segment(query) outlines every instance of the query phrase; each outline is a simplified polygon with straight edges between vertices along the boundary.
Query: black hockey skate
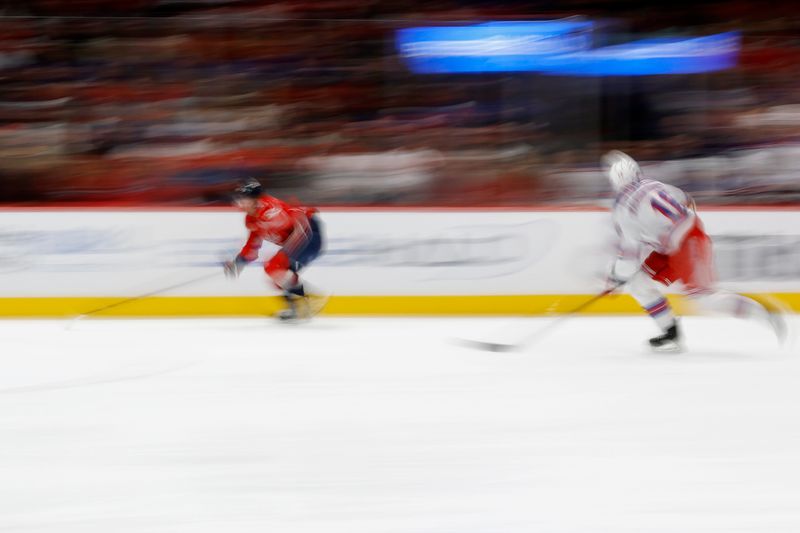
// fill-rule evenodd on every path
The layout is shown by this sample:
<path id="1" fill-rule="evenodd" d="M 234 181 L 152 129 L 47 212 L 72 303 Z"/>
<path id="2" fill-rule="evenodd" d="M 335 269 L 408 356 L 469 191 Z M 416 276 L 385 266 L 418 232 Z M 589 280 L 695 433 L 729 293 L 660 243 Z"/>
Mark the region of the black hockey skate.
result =
<path id="1" fill-rule="evenodd" d="M 279 311 L 275 316 L 282 322 L 290 323 L 294 322 L 298 322 L 305 319 L 297 311 L 295 308 L 286 308 Z"/>
<path id="2" fill-rule="evenodd" d="M 654 351 L 661 352 L 679 352 L 683 350 L 683 348 L 680 342 L 680 335 L 677 322 L 676 322 L 665 331 L 664 334 L 654 337 L 649 340 L 649 344 Z"/>

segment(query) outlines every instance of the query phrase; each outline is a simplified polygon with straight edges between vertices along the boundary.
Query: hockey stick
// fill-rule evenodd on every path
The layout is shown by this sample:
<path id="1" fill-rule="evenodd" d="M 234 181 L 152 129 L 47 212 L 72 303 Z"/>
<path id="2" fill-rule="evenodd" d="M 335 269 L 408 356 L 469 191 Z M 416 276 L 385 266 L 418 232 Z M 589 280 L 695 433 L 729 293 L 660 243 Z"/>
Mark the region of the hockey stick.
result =
<path id="1" fill-rule="evenodd" d="M 520 349 L 541 338 L 555 329 L 559 325 L 576 314 L 584 310 L 603 298 L 613 293 L 624 285 L 626 282 L 619 282 L 592 297 L 575 308 L 563 314 L 543 327 L 529 333 L 514 343 L 504 343 L 470 340 L 463 340 L 459 342 L 466 346 L 486 351 L 499 352 L 507 352 Z"/>
<path id="2" fill-rule="evenodd" d="M 122 305 L 154 296 L 203 281 L 219 275 L 219 272 L 216 271 L 212 273 L 207 273 L 202 276 L 185 281 L 146 293 L 131 297 L 126 298 L 98 308 L 83 313 L 72 319 L 72 322 L 118 307 Z"/>

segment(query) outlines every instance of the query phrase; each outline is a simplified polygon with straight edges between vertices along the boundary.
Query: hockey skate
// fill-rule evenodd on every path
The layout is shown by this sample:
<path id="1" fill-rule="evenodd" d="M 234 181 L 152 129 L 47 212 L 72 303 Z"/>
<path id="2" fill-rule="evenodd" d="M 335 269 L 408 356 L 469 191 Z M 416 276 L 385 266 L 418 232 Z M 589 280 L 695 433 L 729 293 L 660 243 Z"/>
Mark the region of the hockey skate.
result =
<path id="1" fill-rule="evenodd" d="M 293 295 L 289 295 L 284 297 L 284 298 L 287 303 L 287 307 L 281 310 L 275 315 L 278 320 L 287 323 L 297 323 L 308 319 L 307 306 L 305 302 L 306 298 L 302 296 Z"/>
<path id="2" fill-rule="evenodd" d="M 780 345 L 785 344 L 788 336 L 788 327 L 784 316 L 785 308 L 776 299 L 765 296 L 750 296 L 750 298 L 758 303 L 766 310 L 767 314 L 766 318 L 768 326 L 772 329 Z"/>
<path id="3" fill-rule="evenodd" d="M 671 326 L 661 335 L 654 337 L 649 340 L 649 343 L 652 349 L 657 352 L 670 352 L 674 353 L 684 351 L 680 339 L 680 335 L 677 322 Z"/>
<path id="4" fill-rule="evenodd" d="M 768 320 L 769 324 L 773 330 L 778 340 L 781 345 L 785 344 L 788 334 L 788 328 L 783 314 L 779 311 L 775 311 L 769 310 Z"/>
<path id="5" fill-rule="evenodd" d="M 323 309 L 328 300 L 328 296 L 319 294 L 307 294 L 303 296 L 291 295 L 286 298 L 288 306 L 277 313 L 277 318 L 283 322 L 300 322 L 309 320 Z"/>

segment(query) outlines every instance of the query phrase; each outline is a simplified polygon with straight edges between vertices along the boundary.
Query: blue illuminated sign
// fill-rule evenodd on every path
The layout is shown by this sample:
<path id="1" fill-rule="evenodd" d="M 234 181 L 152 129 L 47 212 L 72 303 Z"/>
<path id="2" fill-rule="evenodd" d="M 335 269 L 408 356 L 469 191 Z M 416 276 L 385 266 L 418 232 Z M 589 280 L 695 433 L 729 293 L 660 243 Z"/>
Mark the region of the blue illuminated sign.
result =
<path id="1" fill-rule="evenodd" d="M 422 73 L 468 73 L 528 71 L 555 75 L 592 76 L 683 74 L 715 71 L 733 67 L 737 63 L 741 37 L 736 31 L 703 37 L 647 39 L 614 46 L 591 49 L 592 23 L 572 21 L 540 21 L 536 22 L 497 22 L 457 27 L 425 27 L 400 30 L 397 35 L 397 47 L 412 71 Z"/>

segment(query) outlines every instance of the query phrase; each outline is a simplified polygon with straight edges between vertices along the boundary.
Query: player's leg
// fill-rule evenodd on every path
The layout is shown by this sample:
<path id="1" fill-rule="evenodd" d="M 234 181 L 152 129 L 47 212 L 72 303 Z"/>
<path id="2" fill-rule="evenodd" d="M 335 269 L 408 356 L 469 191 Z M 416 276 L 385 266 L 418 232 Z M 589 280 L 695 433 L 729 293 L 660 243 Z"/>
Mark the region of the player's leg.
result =
<path id="1" fill-rule="evenodd" d="M 303 286 L 299 281 L 299 275 L 291 269 L 291 263 L 289 258 L 283 250 L 279 250 L 264 266 L 264 270 L 275 286 L 282 291 L 282 295 L 286 303 L 286 308 L 280 311 L 277 316 L 281 319 L 286 320 L 298 318 L 301 314 L 298 310 L 298 303 L 305 295 Z"/>
<path id="2" fill-rule="evenodd" d="M 662 331 L 661 335 L 651 338 L 649 342 L 652 348 L 658 351 L 679 351 L 681 347 L 679 326 L 669 303 L 655 281 L 653 281 L 645 271 L 639 271 L 630 278 L 627 285 L 628 291 L 651 317 Z"/>
<path id="3" fill-rule="evenodd" d="M 308 240 L 303 248 L 298 251 L 295 257 L 290 258 L 291 269 L 298 274 L 298 287 L 302 292 L 305 316 L 310 317 L 315 315 L 320 312 L 327 302 L 328 297 L 319 291 L 310 286 L 299 276 L 300 272 L 321 255 L 324 244 L 324 236 L 322 228 L 322 224 L 316 216 L 309 217 L 310 232 Z"/>
<path id="4" fill-rule="evenodd" d="M 687 235 L 680 247 L 674 254 L 667 255 L 656 252 L 651 253 L 642 264 L 642 278 L 649 278 L 650 283 L 671 286 L 676 280 L 688 285 L 694 283 L 695 287 L 708 287 L 712 285 L 714 276 L 710 240 L 703 230 L 702 225 L 698 222 Z M 664 334 L 650 340 L 654 348 L 658 348 L 663 345 L 672 348 L 672 342 L 679 342 L 680 334 L 677 322 L 670 314 L 669 318 L 664 317 L 660 324 L 664 330 Z M 648 293 L 642 289 L 642 295 L 638 300 L 642 302 Z M 650 298 L 656 298 L 653 294 Z M 669 319 L 672 323 L 668 324 Z"/>
<path id="5" fill-rule="evenodd" d="M 736 293 L 717 289 L 711 290 L 702 290 L 692 289 L 687 294 L 699 307 L 708 312 L 727 315 L 738 318 L 755 320 L 768 327 L 772 330 L 782 344 L 787 337 L 787 327 L 781 310 L 767 301 L 762 301 Z"/>
<path id="6" fill-rule="evenodd" d="M 786 326 L 779 308 L 771 306 L 767 301 L 761 301 L 732 292 L 720 290 L 715 287 L 715 273 L 711 240 L 702 230 L 696 229 L 687 238 L 685 244 L 677 254 L 670 258 L 671 268 L 686 287 L 686 295 L 703 310 L 745 319 L 754 319 L 771 328 L 782 343 L 786 336 Z"/>
<path id="7" fill-rule="evenodd" d="M 311 217 L 309 238 L 303 247 L 295 252 L 290 258 L 282 249 L 265 265 L 265 271 L 277 287 L 282 291 L 287 307 L 279 313 L 278 317 L 284 320 L 290 320 L 308 318 L 318 313 L 324 305 L 327 299 L 308 290 L 306 285 L 300 276 L 300 272 L 321 254 L 323 241 L 321 226 L 316 217 Z"/>

